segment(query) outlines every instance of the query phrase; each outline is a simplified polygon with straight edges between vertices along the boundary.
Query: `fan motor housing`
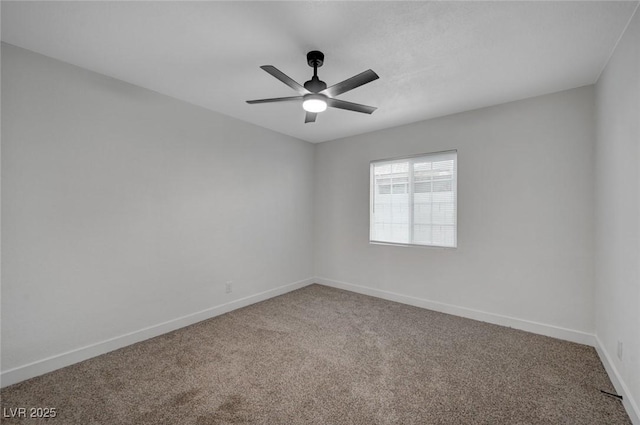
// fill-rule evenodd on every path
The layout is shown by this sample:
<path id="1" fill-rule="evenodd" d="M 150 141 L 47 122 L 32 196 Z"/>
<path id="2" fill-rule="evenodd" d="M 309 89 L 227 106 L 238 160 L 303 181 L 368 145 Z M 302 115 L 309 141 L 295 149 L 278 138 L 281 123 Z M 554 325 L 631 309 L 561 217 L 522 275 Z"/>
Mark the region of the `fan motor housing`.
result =
<path id="1" fill-rule="evenodd" d="M 327 84 L 323 81 L 319 80 L 320 79 L 316 76 L 315 75 L 312 79 L 304 83 L 304 88 L 313 93 L 317 93 L 327 88 Z"/>

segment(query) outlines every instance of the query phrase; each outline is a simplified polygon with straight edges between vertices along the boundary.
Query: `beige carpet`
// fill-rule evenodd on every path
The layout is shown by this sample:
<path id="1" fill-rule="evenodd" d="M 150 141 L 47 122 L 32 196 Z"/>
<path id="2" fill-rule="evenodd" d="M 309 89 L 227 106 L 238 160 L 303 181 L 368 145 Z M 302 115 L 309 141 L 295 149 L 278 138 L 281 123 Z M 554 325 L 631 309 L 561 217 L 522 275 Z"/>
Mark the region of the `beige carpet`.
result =
<path id="1" fill-rule="evenodd" d="M 50 420 L 3 419 L 2 424 L 48 423 L 57 424 L 316 424 L 630 424 L 619 400 L 601 394 L 599 390 L 614 390 L 593 348 L 317 285 L 311 286 L 24 382 L 1 390 L 3 409 L 19 407 L 57 407 L 58 417 Z"/>

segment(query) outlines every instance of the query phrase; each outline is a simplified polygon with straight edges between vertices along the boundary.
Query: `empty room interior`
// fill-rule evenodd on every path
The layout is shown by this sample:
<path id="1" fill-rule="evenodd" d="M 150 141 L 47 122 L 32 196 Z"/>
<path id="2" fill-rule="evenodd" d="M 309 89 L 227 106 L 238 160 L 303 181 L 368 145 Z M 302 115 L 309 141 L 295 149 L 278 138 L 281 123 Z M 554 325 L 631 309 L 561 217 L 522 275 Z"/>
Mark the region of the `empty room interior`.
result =
<path id="1" fill-rule="evenodd" d="M 253 2 L 1 1 L 1 422 L 8 424 L 603 424 L 640 424 L 640 20 L 639 1 L 329 1 Z"/>

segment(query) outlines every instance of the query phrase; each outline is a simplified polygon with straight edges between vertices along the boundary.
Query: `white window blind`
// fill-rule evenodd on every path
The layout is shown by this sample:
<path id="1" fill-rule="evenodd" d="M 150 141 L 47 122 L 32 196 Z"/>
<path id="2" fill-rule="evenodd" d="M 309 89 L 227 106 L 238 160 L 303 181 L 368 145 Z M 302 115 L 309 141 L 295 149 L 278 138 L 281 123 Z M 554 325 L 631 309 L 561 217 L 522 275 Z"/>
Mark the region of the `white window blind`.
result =
<path id="1" fill-rule="evenodd" d="M 374 161 L 370 164 L 371 191 L 370 200 L 370 242 L 383 243 L 453 247 L 457 247 L 457 151 L 449 151 L 397 159 Z"/>

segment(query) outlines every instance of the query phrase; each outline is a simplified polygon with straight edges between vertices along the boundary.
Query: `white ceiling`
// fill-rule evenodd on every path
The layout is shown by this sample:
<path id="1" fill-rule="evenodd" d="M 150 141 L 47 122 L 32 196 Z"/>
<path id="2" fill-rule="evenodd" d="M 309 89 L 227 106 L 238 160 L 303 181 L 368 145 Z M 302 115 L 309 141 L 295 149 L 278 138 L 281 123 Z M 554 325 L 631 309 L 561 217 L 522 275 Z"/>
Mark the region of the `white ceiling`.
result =
<path id="1" fill-rule="evenodd" d="M 598 77 L 638 3 L 634 2 L 307 2 L 2 2 L 2 40 L 13 44 L 310 142 L 319 142 L 594 83 Z M 258 67 L 271 64 L 302 84 L 312 76 L 312 69 L 306 64 L 306 52 L 318 49 L 325 53 L 325 65 L 319 69 L 319 76 L 330 86 L 371 67 L 381 79 L 339 96 L 345 100 L 379 107 L 371 116 L 332 108 L 319 115 L 316 123 L 304 124 L 304 112 L 298 103 L 247 105 L 245 99 L 292 96 L 296 93 Z"/>

